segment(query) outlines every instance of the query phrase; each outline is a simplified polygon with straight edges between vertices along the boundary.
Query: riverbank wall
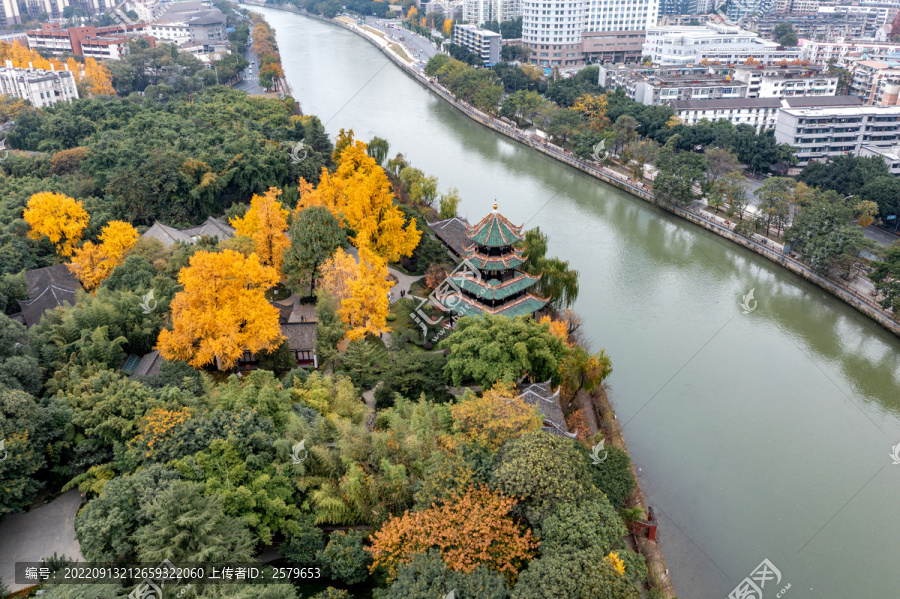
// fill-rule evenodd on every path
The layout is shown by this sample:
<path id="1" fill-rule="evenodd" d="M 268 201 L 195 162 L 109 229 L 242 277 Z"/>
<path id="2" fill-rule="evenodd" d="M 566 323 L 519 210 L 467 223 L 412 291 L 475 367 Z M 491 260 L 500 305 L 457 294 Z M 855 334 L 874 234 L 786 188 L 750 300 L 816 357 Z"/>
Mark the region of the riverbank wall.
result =
<path id="1" fill-rule="evenodd" d="M 825 290 L 873 320 L 900 338 L 900 323 L 871 298 L 863 296 L 837 281 L 820 275 L 798 260 L 762 243 L 762 237 L 748 238 L 733 232 L 734 223 L 723 225 L 720 220 L 701 211 L 692 210 L 669 204 L 657 204 L 651 187 L 608 168 L 582 160 L 560 147 L 549 143 L 537 136 L 529 135 L 509 124 L 480 111 L 456 98 L 450 91 L 393 52 L 386 41 L 377 39 L 355 25 L 338 19 L 330 19 L 317 15 L 313 15 L 291 6 L 274 6 L 253 0 L 245 4 L 285 10 L 337 25 L 359 35 L 374 45 L 389 59 L 414 79 L 467 116 L 481 125 L 531 148 L 536 151 L 653 204 L 661 209 L 685 219 L 764 257 Z"/>

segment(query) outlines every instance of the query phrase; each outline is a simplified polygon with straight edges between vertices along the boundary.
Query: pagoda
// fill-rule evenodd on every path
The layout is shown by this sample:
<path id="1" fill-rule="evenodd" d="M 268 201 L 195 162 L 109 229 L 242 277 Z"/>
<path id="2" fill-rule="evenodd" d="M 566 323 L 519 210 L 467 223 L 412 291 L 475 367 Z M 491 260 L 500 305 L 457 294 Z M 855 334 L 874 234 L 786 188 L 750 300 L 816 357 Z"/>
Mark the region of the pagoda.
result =
<path id="1" fill-rule="evenodd" d="M 473 316 L 485 314 L 502 315 L 511 317 L 535 313 L 547 304 L 548 300 L 533 294 L 528 290 L 539 281 L 540 277 L 530 275 L 519 269 L 526 259 L 521 250 L 513 246 L 524 238 L 520 226 L 515 226 L 499 213 L 495 202 L 493 211 L 474 226 L 468 227 L 466 234 L 469 244 L 464 248 L 463 265 L 448 277 L 450 292 L 442 296 L 439 301 L 448 309 L 459 316 Z"/>

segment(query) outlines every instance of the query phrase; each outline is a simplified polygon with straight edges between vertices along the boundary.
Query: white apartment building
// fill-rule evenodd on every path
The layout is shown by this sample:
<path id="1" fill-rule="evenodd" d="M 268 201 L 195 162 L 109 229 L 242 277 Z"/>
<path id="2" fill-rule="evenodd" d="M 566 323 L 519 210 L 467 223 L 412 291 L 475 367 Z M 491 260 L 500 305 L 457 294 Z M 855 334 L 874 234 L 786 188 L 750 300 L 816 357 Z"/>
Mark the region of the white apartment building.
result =
<path id="1" fill-rule="evenodd" d="M 42 108 L 63 101 L 67 101 L 79 98 L 74 76 L 68 71 L 14 68 L 11 61 L 7 60 L 5 66 L 0 68 L 0 94 L 6 95 L 27 100 L 36 108 Z"/>
<path id="2" fill-rule="evenodd" d="M 17 0 L 0 0 L 0 26 L 7 26 L 21 23 L 22 21 L 20 14 L 19 5 Z"/>
<path id="3" fill-rule="evenodd" d="M 670 103 L 674 100 L 727 99 L 743 98 L 747 96 L 747 84 L 722 75 L 715 75 L 702 67 L 652 68 L 621 65 L 599 65 L 598 84 L 609 90 L 622 89 L 627 97 L 646 105 L 657 105 Z"/>
<path id="4" fill-rule="evenodd" d="M 789 108 L 804 109 L 811 106 L 829 105 L 841 108 L 852 108 L 859 105 L 859 98 L 850 96 L 807 98 L 800 97 L 790 98 L 745 98 L 739 99 L 679 100 L 670 102 L 678 118 L 686 125 L 693 125 L 705 119 L 710 121 L 727 120 L 735 125 L 746 124 L 754 126 L 759 131 L 775 128 L 780 111 Z"/>
<path id="5" fill-rule="evenodd" d="M 589 0 L 587 4 L 588 12 L 586 30 L 592 32 L 645 31 L 649 28 L 656 25 L 660 0 Z"/>
<path id="6" fill-rule="evenodd" d="M 582 39 L 588 11 L 588 0 L 523 0 L 523 25 L 522 34 L 523 42 L 533 50 L 529 62 L 549 68 L 555 66 L 574 66 L 584 63 Z"/>
<path id="7" fill-rule="evenodd" d="M 898 104 L 898 96 L 900 89 L 900 62 L 886 62 L 870 60 L 851 61 L 847 68 L 851 74 L 850 93 L 863 98 L 863 104 L 881 106 Z"/>
<path id="8" fill-rule="evenodd" d="M 464 19 L 470 24 L 481 25 L 487 22 L 494 21 L 500 22 L 512 20 L 522 16 L 523 6 L 522 0 L 465 0 L 463 8 Z"/>
<path id="9" fill-rule="evenodd" d="M 899 6 L 895 3 L 886 3 L 877 5 L 868 4 L 864 5 L 854 5 L 850 4 L 830 6 L 818 6 L 816 13 L 824 17 L 830 17 L 836 15 L 874 15 L 881 24 L 890 23 L 897 14 Z"/>
<path id="10" fill-rule="evenodd" d="M 821 68 L 785 67 L 772 66 L 760 68 L 753 66 L 735 68 L 733 75 L 735 82 L 742 82 L 748 85 L 748 97 L 770 98 L 800 96 L 835 96 L 837 92 L 838 77 L 824 75 Z"/>
<path id="11" fill-rule="evenodd" d="M 815 64 L 826 65 L 830 59 L 840 64 L 851 58 L 866 55 L 873 58 L 900 52 L 900 44 L 858 41 L 817 42 L 806 39 L 800 39 L 800 45 L 802 59 L 807 60 Z"/>
<path id="12" fill-rule="evenodd" d="M 881 147 L 869 145 L 862 145 L 858 154 L 860 157 L 866 157 L 879 156 L 884 160 L 890 173 L 895 176 L 900 176 L 900 144 L 889 147 Z"/>
<path id="13" fill-rule="evenodd" d="M 785 108 L 780 111 L 775 128 L 775 138 L 780 143 L 786 143 L 797 148 L 798 167 L 803 167 L 811 160 L 819 160 L 841 155 L 860 155 L 863 146 L 874 148 L 892 148 L 900 142 L 900 106 L 858 106 L 854 107 L 825 107 Z"/>
<path id="14" fill-rule="evenodd" d="M 799 58 L 800 50 L 794 49 L 781 49 L 777 42 L 760 38 L 758 34 L 741 29 L 734 25 L 710 22 L 700 26 L 666 27 L 651 27 L 647 29 L 643 51 L 643 55 L 649 55 L 655 64 L 668 65 L 685 64 L 699 64 L 704 59 L 711 63 L 732 64 L 742 64 L 751 58 L 763 64 L 771 64 L 785 60 L 791 61 Z"/>
<path id="15" fill-rule="evenodd" d="M 151 35 L 158 40 L 180 44 L 191 40 L 191 33 L 190 28 L 186 22 L 173 22 L 165 20 L 161 20 L 143 26 L 142 32 L 146 34 Z"/>
<path id="16" fill-rule="evenodd" d="M 471 24 L 466 25 L 455 25 L 453 33 L 453 43 L 461 46 L 478 55 L 481 59 L 485 66 L 492 66 L 500 62 L 501 42 L 501 34 L 483 29 Z"/>

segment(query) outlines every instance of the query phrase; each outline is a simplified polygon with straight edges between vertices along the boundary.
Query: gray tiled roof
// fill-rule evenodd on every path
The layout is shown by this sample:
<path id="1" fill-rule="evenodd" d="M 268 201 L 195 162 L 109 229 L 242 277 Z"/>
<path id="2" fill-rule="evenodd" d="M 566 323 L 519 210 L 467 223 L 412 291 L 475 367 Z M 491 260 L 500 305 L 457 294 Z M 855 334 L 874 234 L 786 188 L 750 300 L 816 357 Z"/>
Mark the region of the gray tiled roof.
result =
<path id="1" fill-rule="evenodd" d="M 193 239 L 194 238 L 204 235 L 218 238 L 221 241 L 235 236 L 236 229 L 228 224 L 224 219 L 209 217 L 204 223 L 198 226 L 181 230 L 181 232 L 187 235 Z"/>
<path id="2" fill-rule="evenodd" d="M 158 375 L 161 364 L 165 361 L 160 355 L 158 351 L 153 351 L 143 356 L 139 363 L 134 370 L 134 374 L 152 377 Z"/>
<path id="3" fill-rule="evenodd" d="M 439 221 L 428 224 L 439 240 L 443 242 L 455 255 L 462 256 L 465 252 L 465 248 L 469 243 L 468 234 L 468 230 L 470 226 L 467 220 L 457 217 L 452 218 Z"/>
<path id="4" fill-rule="evenodd" d="M 46 311 L 61 306 L 65 303 L 75 305 L 77 291 L 83 289 L 81 285 L 64 264 L 26 271 L 25 276 L 28 286 L 29 300 L 18 300 L 24 322 L 29 327 L 38 323 Z"/>
<path id="5" fill-rule="evenodd" d="M 191 236 L 177 229 L 164 225 L 157 221 L 140 237 L 156 239 L 160 241 L 166 247 L 170 247 L 178 242 L 189 244 L 193 243 Z"/>
<path id="6" fill-rule="evenodd" d="M 315 322 L 303 322 L 299 323 L 281 323 L 281 332 L 287 339 L 288 345 L 291 350 L 300 351 L 311 351 L 315 349 L 317 337 Z"/>
<path id="7" fill-rule="evenodd" d="M 559 387 L 555 392 L 551 390 L 551 385 L 549 381 L 541 383 L 534 383 L 523 388 L 519 396 L 527 403 L 538 407 L 544 418 L 543 430 L 548 433 L 569 438 L 575 438 L 575 434 L 569 432 L 559 400 Z"/>

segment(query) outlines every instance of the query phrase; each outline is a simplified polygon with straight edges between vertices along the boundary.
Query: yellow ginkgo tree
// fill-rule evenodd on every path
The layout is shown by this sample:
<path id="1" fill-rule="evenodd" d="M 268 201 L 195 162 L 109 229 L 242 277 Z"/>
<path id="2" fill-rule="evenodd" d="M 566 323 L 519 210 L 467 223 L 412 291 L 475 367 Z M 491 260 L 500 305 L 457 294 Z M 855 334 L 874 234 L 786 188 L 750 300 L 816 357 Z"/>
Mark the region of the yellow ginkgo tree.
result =
<path id="1" fill-rule="evenodd" d="M 333 257 L 324 263 L 320 269 L 323 277 L 322 290 L 339 301 L 338 315 L 349 328 L 346 337 L 350 340 L 363 338 L 368 334 L 377 335 L 390 330 L 386 321 L 389 311 L 389 293 L 391 286 L 385 261 L 364 246 L 359 251 L 360 259 L 358 264 L 352 256 L 338 249 Z"/>
<path id="2" fill-rule="evenodd" d="M 272 187 L 262 196 L 254 194 L 251 203 L 251 207 L 244 216 L 231 219 L 231 224 L 236 228 L 238 236 L 246 236 L 253 240 L 255 251 L 261 262 L 265 265 L 273 267 L 279 274 L 282 270 L 284 250 L 291 244 L 286 234 L 288 210 L 283 207 L 278 198 L 282 190 Z"/>
<path id="3" fill-rule="evenodd" d="M 357 141 L 341 151 L 339 166 L 333 174 L 323 168 L 318 186 L 314 189 L 302 178 L 299 185 L 300 199 L 296 210 L 300 211 L 311 206 L 324 206 L 356 233 L 351 242 L 358 248 L 366 247 L 386 261 L 394 262 L 405 256 L 410 256 L 419 243 L 421 233 L 416 227 L 415 219 L 405 222 L 404 213 L 394 203 L 390 183 L 384 170 L 375 160 L 366 153 L 366 143 Z"/>
<path id="4" fill-rule="evenodd" d="M 189 265 L 180 271 L 178 279 L 184 290 L 176 294 L 171 304 L 173 329 L 160 331 L 157 348 L 165 359 L 186 361 L 196 368 L 215 363 L 220 369 L 231 369 L 245 350 L 255 353 L 276 347 L 283 339 L 279 326 L 277 309 L 266 300 L 264 291 L 278 282 L 278 274 L 274 268 L 262 265 L 255 253 L 247 257 L 231 249 L 220 252 L 199 251 L 191 257 Z"/>
<path id="5" fill-rule="evenodd" d="M 128 223 L 121 221 L 110 221 L 103 229 L 99 237 L 101 243 L 95 244 L 90 241 L 85 242 L 82 246 L 74 250 L 69 269 L 81 282 L 86 289 L 90 290 L 94 289 L 111 274 L 113 270 L 123 262 L 126 254 L 137 242 L 138 234 L 134 227 Z"/>
<path id="6" fill-rule="evenodd" d="M 58 255 L 67 257 L 71 255 L 82 236 L 84 230 L 88 225 L 90 218 L 81 202 L 65 195 L 51 192 L 40 192 L 31 196 L 24 211 L 24 218 L 31 228 L 28 233 L 29 237 L 33 239 L 40 239 L 45 236 L 56 246 Z"/>

